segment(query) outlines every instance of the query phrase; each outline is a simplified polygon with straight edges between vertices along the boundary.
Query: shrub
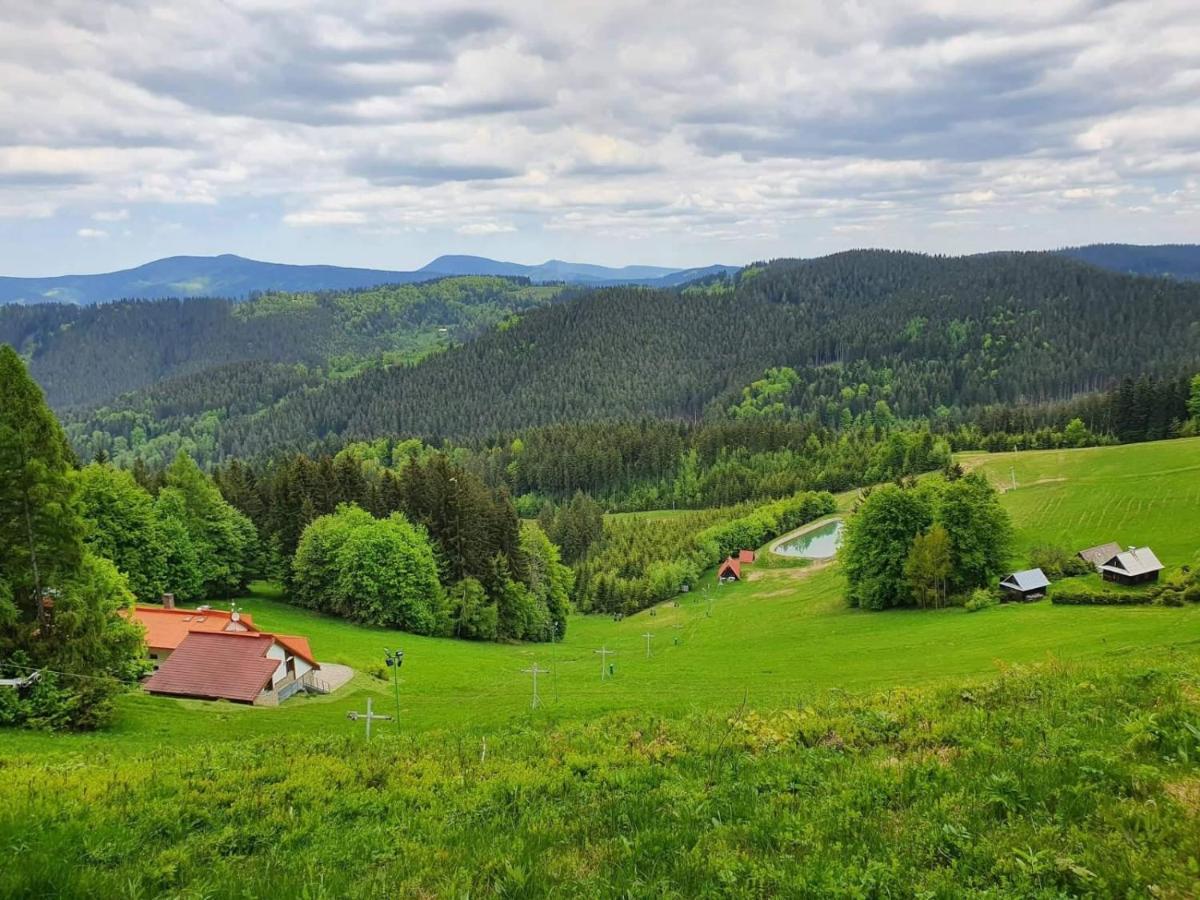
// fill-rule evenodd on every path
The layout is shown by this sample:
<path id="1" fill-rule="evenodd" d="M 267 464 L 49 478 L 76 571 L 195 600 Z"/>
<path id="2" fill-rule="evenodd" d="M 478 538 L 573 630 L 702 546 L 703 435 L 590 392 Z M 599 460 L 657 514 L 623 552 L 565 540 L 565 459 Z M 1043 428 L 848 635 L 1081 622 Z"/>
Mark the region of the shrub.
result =
<path id="1" fill-rule="evenodd" d="M 1030 552 L 1029 562 L 1031 568 L 1041 568 L 1051 582 L 1066 577 L 1087 575 L 1093 571 L 1093 566 L 1070 551 L 1059 546 L 1043 545 L 1033 548 Z"/>
<path id="2" fill-rule="evenodd" d="M 1074 585 L 1058 589 L 1051 596 L 1052 603 L 1060 605 L 1146 605 L 1153 601 L 1153 596 L 1147 592 L 1119 592 L 1101 588 L 1091 588 L 1084 586 Z"/>
<path id="3" fill-rule="evenodd" d="M 963 605 L 968 612 L 974 612 L 989 608 L 997 605 L 999 601 L 994 592 L 985 588 L 977 588 L 970 596 Z"/>
<path id="4" fill-rule="evenodd" d="M 1185 605 L 1185 600 L 1184 593 L 1177 590 L 1167 589 L 1160 594 L 1159 599 L 1162 605 L 1170 607 L 1181 607 Z"/>

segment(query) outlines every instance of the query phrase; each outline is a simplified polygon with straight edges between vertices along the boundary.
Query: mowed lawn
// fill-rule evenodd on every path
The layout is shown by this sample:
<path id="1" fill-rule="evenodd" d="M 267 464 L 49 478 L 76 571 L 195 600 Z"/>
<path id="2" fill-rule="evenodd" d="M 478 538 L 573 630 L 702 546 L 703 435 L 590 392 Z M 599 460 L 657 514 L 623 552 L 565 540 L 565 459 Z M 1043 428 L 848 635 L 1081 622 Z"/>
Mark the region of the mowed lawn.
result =
<path id="1" fill-rule="evenodd" d="M 318 658 L 366 671 L 382 663 L 384 647 L 407 651 L 401 679 L 401 728 L 407 731 L 444 729 L 480 735 L 507 725 L 579 717 L 627 707 L 669 716 L 695 709 L 773 708 L 800 702 L 829 691 L 887 691 L 949 679 L 984 678 L 1001 666 L 1058 658 L 1116 657 L 1149 648 L 1200 647 L 1200 607 L 1059 607 L 1046 602 L 967 613 L 961 610 L 870 613 L 845 608 L 837 565 L 811 569 L 784 564 L 748 568 L 754 579 L 718 588 L 709 576 L 706 588 L 619 622 L 601 616 L 573 616 L 566 640 L 558 645 L 493 645 L 421 637 L 356 626 L 288 606 L 268 584 L 241 602 L 261 628 L 308 635 Z M 1091 450 L 1022 453 L 970 458 L 967 462 L 1000 483 L 1016 472 L 1018 487 L 1003 496 L 1017 529 L 1018 562 L 1030 546 L 1049 541 L 1075 548 L 1110 540 L 1151 545 L 1170 568 L 1200 560 L 1200 439 Z M 0 732 L 0 750 L 66 750 L 99 743 L 174 741 L 287 732 L 362 732 L 345 715 L 373 698 L 377 712 L 396 713 L 391 684 L 363 673 L 335 696 L 292 700 L 276 710 L 136 696 L 122 698 L 116 727 L 98 736 L 66 737 Z M 540 710 L 530 711 L 531 677 L 523 671 L 534 664 L 548 671 L 539 677 Z M 601 681 L 600 647 L 616 651 L 613 677 Z M 649 658 L 644 634 L 653 634 Z"/>

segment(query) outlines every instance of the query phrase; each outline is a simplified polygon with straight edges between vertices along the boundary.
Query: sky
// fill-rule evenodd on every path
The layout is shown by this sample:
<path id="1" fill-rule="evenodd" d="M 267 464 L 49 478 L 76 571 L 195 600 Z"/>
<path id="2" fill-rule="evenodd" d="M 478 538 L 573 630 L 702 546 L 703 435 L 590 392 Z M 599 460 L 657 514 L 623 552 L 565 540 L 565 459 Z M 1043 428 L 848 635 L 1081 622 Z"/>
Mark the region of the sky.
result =
<path id="1" fill-rule="evenodd" d="M 114 270 L 168 255 L 230 252 L 273 261 L 415 269 L 441 253 L 471 253 L 532 264 L 553 258 L 608 264 L 730 264 L 872 246 L 951 253 L 1056 247 L 1102 241 L 1157 243 L 1200 241 L 1200 20 L 1195 1 L 945 0 L 676 2 L 549 0 L 495 3 L 292 0 L 150 3 L 116 0 L 5 0 L 0 6 L 0 275 L 43 275 Z"/>

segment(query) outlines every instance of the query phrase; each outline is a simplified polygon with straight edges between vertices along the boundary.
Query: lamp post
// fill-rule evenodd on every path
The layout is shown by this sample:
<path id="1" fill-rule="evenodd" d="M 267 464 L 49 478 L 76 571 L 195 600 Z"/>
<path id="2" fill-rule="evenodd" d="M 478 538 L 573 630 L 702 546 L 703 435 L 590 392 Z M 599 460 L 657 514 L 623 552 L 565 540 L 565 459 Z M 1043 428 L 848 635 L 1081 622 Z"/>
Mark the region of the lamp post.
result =
<path id="1" fill-rule="evenodd" d="M 404 656 L 404 650 L 391 651 L 385 648 L 385 665 L 392 669 L 396 708 L 396 717 L 397 725 L 399 728 L 400 716 L 400 697 L 398 680 L 399 670 L 403 662 Z"/>

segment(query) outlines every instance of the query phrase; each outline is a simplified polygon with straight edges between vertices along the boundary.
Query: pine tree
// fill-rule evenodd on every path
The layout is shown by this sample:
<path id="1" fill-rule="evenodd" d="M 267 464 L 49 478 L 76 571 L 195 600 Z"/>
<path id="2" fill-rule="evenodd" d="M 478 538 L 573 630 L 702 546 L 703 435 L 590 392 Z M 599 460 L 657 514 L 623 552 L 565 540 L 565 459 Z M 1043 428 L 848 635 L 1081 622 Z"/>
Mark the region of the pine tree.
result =
<path id="1" fill-rule="evenodd" d="M 22 361 L 11 347 L 0 345 L 0 569 L 4 574 L 16 605 L 26 617 L 35 618 L 44 630 L 48 613 L 42 592 L 54 588 L 58 580 L 81 564 L 83 525 L 77 510 L 74 486 L 70 476 L 71 451 L 61 428 L 45 402 L 41 391 L 29 376 Z"/>

